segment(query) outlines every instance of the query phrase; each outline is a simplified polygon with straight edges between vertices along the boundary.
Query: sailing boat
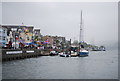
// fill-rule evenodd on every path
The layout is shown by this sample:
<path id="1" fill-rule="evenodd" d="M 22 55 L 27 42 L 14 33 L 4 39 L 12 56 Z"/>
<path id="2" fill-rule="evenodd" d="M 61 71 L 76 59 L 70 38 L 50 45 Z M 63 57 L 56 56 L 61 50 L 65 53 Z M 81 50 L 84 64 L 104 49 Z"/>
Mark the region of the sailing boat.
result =
<path id="1" fill-rule="evenodd" d="M 79 47 L 78 56 L 82 57 L 87 56 L 88 56 L 89 53 L 90 52 L 84 49 L 84 45 L 82 45 L 81 41 L 82 43 L 82 38 L 81 40 L 82 36 L 81 33 L 82 35 L 82 23 L 83 25 L 82 18 L 82 9 L 81 11 L 81 17 L 80 30 L 79 43 Z"/>

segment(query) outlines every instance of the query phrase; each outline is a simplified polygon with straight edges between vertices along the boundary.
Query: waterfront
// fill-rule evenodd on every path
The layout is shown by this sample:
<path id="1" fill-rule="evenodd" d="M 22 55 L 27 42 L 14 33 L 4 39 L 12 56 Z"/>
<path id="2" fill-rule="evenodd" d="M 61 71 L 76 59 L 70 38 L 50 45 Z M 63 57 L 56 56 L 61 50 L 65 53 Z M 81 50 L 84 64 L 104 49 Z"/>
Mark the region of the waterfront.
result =
<path id="1" fill-rule="evenodd" d="M 75 2 L 71 3 L 67 2 L 58 3 L 54 2 L 46 3 L 42 2 L 24 3 L 16 3 L 18 2 L 11 3 L 7 2 L 3 2 L 0 6 L 2 7 L 2 22 L 0 26 L 0 48 L 2 48 L 1 57 L 3 62 L 2 70 L 2 78 L 5 79 L 118 79 L 118 52 L 116 44 L 118 43 L 118 3 L 83 3 Z M 55 50 L 58 53 L 63 54 L 61 52 L 67 53 L 72 55 L 70 56 L 75 56 L 75 54 L 72 54 L 71 51 L 77 51 L 82 49 L 91 50 L 88 57 L 69 57 L 49 56 L 50 52 Z M 75 49 L 71 49 L 71 47 L 75 47 Z M 109 50 L 110 47 L 113 50 Z M 106 49 L 108 51 L 102 51 Z M 83 51 L 87 53 L 89 52 Z"/>
<path id="2" fill-rule="evenodd" d="M 117 79 L 118 77 L 118 55 L 117 50 L 111 51 L 91 51 L 89 56 L 87 57 L 68 57 L 50 56 L 43 56 L 35 58 L 30 58 L 26 59 L 16 60 L 5 62 L 3 62 L 2 71 L 3 71 L 2 76 L 3 79 Z"/>

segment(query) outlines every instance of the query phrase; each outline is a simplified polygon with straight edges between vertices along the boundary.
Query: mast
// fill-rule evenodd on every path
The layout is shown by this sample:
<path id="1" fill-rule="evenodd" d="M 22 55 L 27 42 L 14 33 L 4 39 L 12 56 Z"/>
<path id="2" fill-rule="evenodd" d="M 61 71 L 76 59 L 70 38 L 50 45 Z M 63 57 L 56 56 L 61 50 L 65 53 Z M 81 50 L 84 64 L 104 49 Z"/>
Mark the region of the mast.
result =
<path id="1" fill-rule="evenodd" d="M 82 37 L 82 9 L 81 11 L 81 18 L 80 27 L 80 31 L 79 42 L 79 51 L 80 49 L 80 43 L 82 39 L 81 35 Z"/>

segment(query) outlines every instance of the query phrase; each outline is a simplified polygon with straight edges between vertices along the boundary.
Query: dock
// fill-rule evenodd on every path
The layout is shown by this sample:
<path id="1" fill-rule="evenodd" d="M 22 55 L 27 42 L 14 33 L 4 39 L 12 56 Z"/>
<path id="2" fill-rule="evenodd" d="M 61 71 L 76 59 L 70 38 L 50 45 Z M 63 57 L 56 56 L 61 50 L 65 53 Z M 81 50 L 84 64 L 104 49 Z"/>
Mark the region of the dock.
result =
<path id="1" fill-rule="evenodd" d="M 22 59 L 35 57 L 42 56 L 48 56 L 50 51 L 48 50 L 44 50 L 34 49 L 30 50 L 32 49 L 21 49 L 23 50 L 17 49 L 2 49 L 2 56 L 1 54 L 2 58 L 2 61 L 6 61 L 17 60 Z"/>

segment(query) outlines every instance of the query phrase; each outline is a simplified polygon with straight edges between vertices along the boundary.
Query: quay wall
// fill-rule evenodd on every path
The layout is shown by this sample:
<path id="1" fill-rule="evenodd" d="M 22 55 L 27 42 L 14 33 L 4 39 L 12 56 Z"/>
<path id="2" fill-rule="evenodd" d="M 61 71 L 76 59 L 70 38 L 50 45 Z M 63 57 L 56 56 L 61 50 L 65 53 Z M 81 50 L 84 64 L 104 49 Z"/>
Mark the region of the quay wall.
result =
<path id="1" fill-rule="evenodd" d="M 2 49 L 2 61 L 6 61 L 15 60 L 27 58 L 29 58 L 41 56 L 48 56 L 50 52 L 50 50 L 46 50 L 32 49 L 21 49 L 23 50 L 17 49 Z"/>

